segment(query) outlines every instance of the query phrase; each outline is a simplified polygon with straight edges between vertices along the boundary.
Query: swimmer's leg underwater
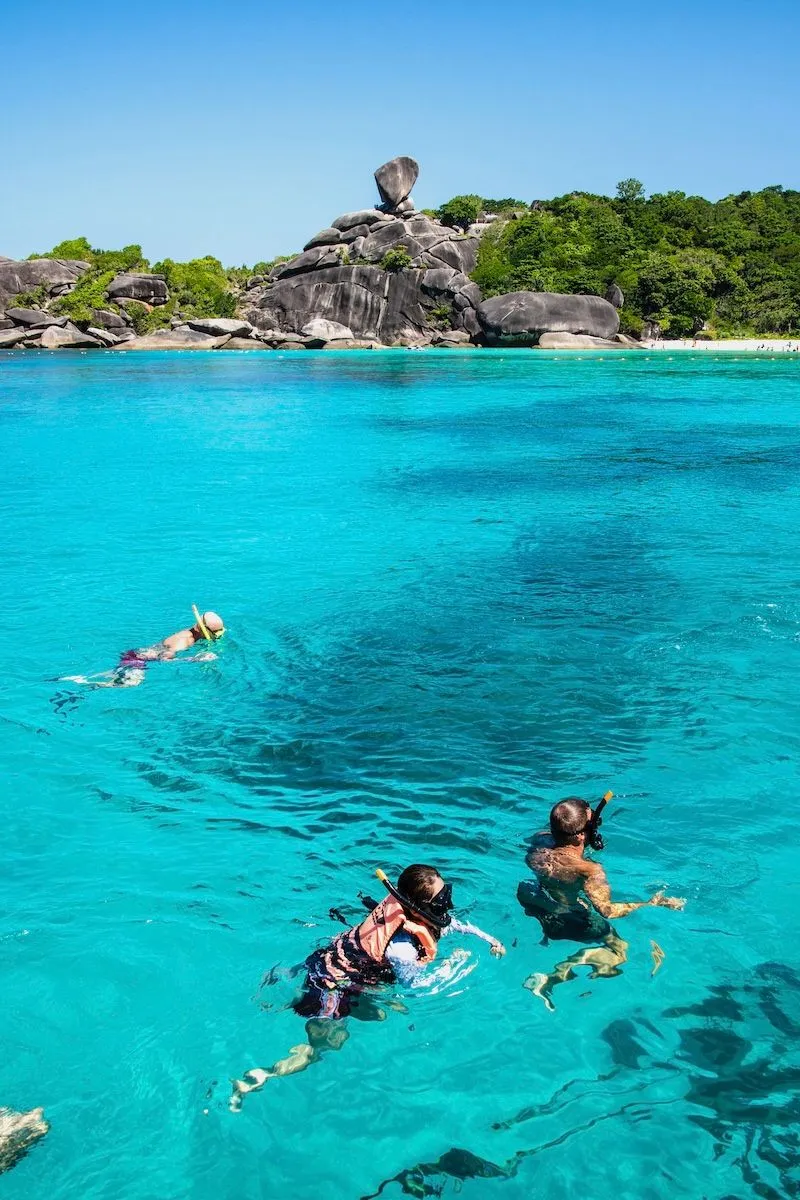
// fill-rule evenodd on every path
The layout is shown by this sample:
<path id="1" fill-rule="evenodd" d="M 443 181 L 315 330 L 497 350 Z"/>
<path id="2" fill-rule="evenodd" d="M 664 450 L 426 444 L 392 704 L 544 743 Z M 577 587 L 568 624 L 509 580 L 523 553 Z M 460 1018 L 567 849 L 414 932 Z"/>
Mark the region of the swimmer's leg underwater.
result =
<path id="1" fill-rule="evenodd" d="M 550 974 L 534 973 L 524 983 L 524 987 L 543 1000 L 549 1010 L 554 1012 L 555 1006 L 551 997 L 555 987 L 576 978 L 575 969 L 581 967 L 591 967 L 589 979 L 611 978 L 622 974 L 622 966 L 627 960 L 628 943 L 613 930 L 605 937 L 603 945 L 582 948 L 555 965 Z"/>
<path id="2" fill-rule="evenodd" d="M 241 1110 L 244 1095 L 261 1089 L 269 1079 L 295 1074 L 303 1071 L 320 1060 L 325 1052 L 340 1049 L 350 1037 L 342 1019 L 329 1017 L 316 1017 L 308 1020 L 306 1024 L 307 1041 L 290 1048 L 289 1054 L 275 1063 L 269 1068 L 251 1068 L 241 1078 L 232 1080 L 233 1087 L 229 1103 L 230 1110 L 234 1112 Z"/>

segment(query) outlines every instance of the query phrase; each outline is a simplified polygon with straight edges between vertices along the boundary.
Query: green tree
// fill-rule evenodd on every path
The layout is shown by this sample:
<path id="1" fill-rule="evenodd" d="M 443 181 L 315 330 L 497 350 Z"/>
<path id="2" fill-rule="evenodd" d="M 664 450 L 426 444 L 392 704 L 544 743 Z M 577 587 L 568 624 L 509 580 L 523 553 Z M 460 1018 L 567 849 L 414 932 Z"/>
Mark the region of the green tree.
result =
<path id="1" fill-rule="evenodd" d="M 629 178 L 618 182 L 616 189 L 616 193 L 618 200 L 629 203 L 644 199 L 645 193 L 643 184 L 638 180 L 634 178 Z"/>
<path id="2" fill-rule="evenodd" d="M 473 194 L 456 196 L 440 207 L 437 211 L 439 219 L 444 225 L 465 230 L 476 221 L 482 210 L 483 202 L 481 197 Z"/>

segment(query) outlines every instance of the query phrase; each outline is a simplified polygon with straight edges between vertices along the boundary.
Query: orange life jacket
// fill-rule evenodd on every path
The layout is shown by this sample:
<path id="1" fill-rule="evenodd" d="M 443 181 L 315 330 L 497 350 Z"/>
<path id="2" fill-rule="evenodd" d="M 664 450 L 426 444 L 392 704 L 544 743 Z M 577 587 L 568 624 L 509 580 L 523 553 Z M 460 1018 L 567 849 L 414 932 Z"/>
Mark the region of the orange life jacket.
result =
<path id="1" fill-rule="evenodd" d="M 374 908 L 361 924 L 337 936 L 327 950 L 321 952 L 321 959 L 332 986 L 340 980 L 350 978 L 365 982 L 378 981 L 382 978 L 391 978 L 391 972 L 384 960 L 385 952 L 393 936 L 401 929 L 415 937 L 420 945 L 422 962 L 431 962 L 437 954 L 437 941 L 429 927 L 420 921 L 413 920 L 394 896 L 390 895 Z"/>

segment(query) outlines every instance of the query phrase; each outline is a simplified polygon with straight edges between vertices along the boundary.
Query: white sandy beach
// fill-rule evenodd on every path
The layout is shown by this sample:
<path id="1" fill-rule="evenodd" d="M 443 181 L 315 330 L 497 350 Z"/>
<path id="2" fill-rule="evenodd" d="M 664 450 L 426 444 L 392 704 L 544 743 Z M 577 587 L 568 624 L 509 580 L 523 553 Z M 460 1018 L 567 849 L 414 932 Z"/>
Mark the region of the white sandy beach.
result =
<path id="1" fill-rule="evenodd" d="M 648 349 L 661 351 L 690 350 L 713 352 L 725 352 L 800 353 L 800 339 L 751 339 L 708 340 L 704 339 L 647 340 L 641 343 Z"/>

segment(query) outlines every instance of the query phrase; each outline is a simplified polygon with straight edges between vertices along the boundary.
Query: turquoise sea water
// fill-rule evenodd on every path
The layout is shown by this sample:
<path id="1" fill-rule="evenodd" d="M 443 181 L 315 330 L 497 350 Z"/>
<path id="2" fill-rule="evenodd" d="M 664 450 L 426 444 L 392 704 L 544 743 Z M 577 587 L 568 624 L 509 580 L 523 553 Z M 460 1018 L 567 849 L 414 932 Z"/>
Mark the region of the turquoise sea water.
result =
<path id="1" fill-rule="evenodd" d="M 449 1195 L 506 1200 L 580 1186 L 594 1197 L 776 1197 L 800 1195 L 800 968 L 797 860 L 800 447 L 800 362 L 760 357 L 387 352 L 358 354 L 0 355 L 0 567 L 4 660 L 0 709 L 2 1037 L 0 1105 L 45 1107 L 53 1129 L 1 1183 L 12 1198 L 173 1200 Z M 395 873 L 410 861 L 433 861 L 453 883 L 460 911 L 507 942 L 504 961 L 464 940 L 473 969 L 373 1023 L 352 1022 L 347 1045 L 302 1075 L 271 1082 L 236 1115 L 227 1112 L 228 1077 L 275 1060 L 304 1038 L 285 971 L 340 928 L 327 914 L 333 904 L 357 920 L 359 888 L 376 890 L 375 866 Z M 556 799 L 579 792 L 593 799 L 612 787 L 604 860 L 618 898 L 639 898 L 660 885 L 688 899 L 684 914 L 648 908 L 618 924 L 631 946 L 622 976 L 591 981 L 585 971 L 555 992 L 554 1014 L 521 985 L 577 947 L 545 945 L 514 899 L 527 841 Z M 213 664 L 153 667 L 141 688 L 90 692 L 54 678 L 113 665 L 119 653 L 190 623 L 190 603 L 221 611 L 231 630 Z M 654 976 L 651 939 L 666 955 Z"/>

